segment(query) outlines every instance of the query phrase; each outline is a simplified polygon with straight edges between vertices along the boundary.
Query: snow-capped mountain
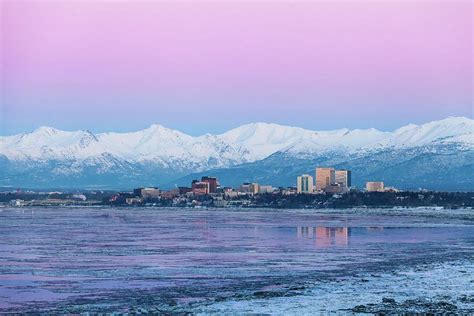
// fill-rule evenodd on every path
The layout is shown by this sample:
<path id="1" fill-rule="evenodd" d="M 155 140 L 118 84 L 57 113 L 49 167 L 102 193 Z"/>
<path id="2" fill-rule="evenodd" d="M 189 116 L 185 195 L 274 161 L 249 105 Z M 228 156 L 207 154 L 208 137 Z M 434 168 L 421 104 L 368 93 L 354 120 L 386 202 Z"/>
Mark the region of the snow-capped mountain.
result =
<path id="1" fill-rule="evenodd" d="M 224 166 L 245 161 L 245 153 L 230 144 L 223 142 L 218 136 L 210 135 L 194 137 L 157 125 L 153 125 L 148 128 L 137 132 L 127 133 L 100 133 L 95 135 L 88 131 L 76 131 L 72 132 L 62 131 L 49 127 L 41 127 L 31 132 L 7 137 L 0 137 L 0 153 L 10 160 L 18 161 L 31 160 L 37 161 L 60 160 L 82 160 L 102 156 L 106 154 L 125 161 L 139 163 L 150 162 L 172 167 L 176 163 L 196 168 Z"/>
<path id="2" fill-rule="evenodd" d="M 156 184 L 171 181 L 189 173 L 218 168 L 224 169 L 246 163 L 255 163 L 274 155 L 283 154 L 287 157 L 295 157 L 307 159 L 327 155 L 351 157 L 390 150 L 401 151 L 416 148 L 438 148 L 456 145 L 457 150 L 474 151 L 474 120 L 462 117 L 450 117 L 445 119 L 421 125 L 408 125 L 391 132 L 384 132 L 373 129 L 355 130 L 343 129 L 328 131 L 317 131 L 294 127 L 263 123 L 253 123 L 241 126 L 219 135 L 206 135 L 195 137 L 157 125 L 153 125 L 144 130 L 128 133 L 92 133 L 88 131 L 63 131 L 48 127 L 41 127 L 29 133 L 0 137 L 0 185 L 25 185 L 23 181 L 16 180 L 38 174 L 37 180 L 29 180 L 30 185 L 42 177 L 49 183 L 62 177 L 71 177 L 83 180 L 76 182 L 85 185 L 106 184 L 120 174 L 122 184 L 139 184 L 141 178 Z M 94 181 L 83 179 L 85 174 L 93 175 Z"/>

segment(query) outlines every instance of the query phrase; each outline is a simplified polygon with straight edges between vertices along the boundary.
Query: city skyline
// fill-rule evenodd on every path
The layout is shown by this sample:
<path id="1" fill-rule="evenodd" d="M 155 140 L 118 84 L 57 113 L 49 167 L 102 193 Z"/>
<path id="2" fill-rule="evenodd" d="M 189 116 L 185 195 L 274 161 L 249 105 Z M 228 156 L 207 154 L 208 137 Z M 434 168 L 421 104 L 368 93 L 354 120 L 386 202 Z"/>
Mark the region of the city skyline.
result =
<path id="1" fill-rule="evenodd" d="M 316 130 L 372 127 L 386 131 L 410 123 L 417 124 L 450 116 L 472 117 L 472 1 L 416 2 L 254 3 L 164 3 L 20 1 L 2 1 L 1 6 L 0 135 L 10 135 L 44 125 L 66 130 L 88 129 L 94 132 L 113 131 L 125 132 L 141 129 L 156 123 L 194 135 L 221 132 L 246 123 L 264 121 Z"/>

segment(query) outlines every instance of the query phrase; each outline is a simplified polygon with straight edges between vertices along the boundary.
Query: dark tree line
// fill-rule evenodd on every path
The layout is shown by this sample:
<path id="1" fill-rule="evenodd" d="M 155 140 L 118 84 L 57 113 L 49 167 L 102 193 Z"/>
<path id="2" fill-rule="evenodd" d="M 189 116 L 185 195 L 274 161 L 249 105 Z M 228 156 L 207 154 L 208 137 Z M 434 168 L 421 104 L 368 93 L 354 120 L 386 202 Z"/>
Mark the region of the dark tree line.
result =
<path id="1" fill-rule="evenodd" d="M 280 208 L 347 208 L 364 206 L 371 207 L 392 207 L 396 206 L 403 207 L 436 206 L 441 206 L 449 208 L 466 207 L 474 207 L 474 192 L 369 192 L 362 192 L 352 191 L 343 195 L 320 194 L 316 195 L 308 194 L 284 195 L 267 194 L 254 197 L 255 204 L 265 206 Z"/>

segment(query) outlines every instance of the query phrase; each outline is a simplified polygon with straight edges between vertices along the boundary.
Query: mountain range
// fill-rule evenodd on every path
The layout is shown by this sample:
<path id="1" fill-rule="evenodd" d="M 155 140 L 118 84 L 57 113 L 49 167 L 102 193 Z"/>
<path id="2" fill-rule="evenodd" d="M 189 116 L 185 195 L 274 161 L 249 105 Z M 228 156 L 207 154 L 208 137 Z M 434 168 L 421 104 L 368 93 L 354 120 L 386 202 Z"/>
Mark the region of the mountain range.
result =
<path id="1" fill-rule="evenodd" d="M 267 123 L 253 123 L 241 126 L 218 135 L 207 134 L 195 137 L 158 125 L 153 125 L 141 131 L 126 133 L 94 133 L 85 130 L 75 131 L 64 131 L 49 127 L 40 127 L 32 132 L 0 137 L 0 187 L 55 188 L 92 188 L 128 189 L 138 186 L 149 186 L 172 187 L 178 185 L 188 185 L 192 179 L 205 175 L 216 175 L 222 184 L 235 186 L 245 181 L 282 186 L 294 185 L 296 176 L 302 173 L 314 174 L 315 166 L 331 166 L 352 170 L 354 185 L 361 187 L 365 181 L 378 180 L 403 189 L 474 190 L 474 120 L 463 117 L 450 117 L 421 125 L 409 124 L 389 133 L 372 129 L 341 129 L 330 131 L 318 131 Z"/>

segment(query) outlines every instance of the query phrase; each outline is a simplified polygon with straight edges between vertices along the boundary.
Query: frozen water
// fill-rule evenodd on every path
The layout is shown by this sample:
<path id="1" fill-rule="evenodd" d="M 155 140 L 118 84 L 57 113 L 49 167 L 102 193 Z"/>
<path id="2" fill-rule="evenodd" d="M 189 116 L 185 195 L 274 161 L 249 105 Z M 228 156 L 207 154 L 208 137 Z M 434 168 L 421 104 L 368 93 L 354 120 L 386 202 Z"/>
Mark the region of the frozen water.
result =
<path id="1" fill-rule="evenodd" d="M 125 208 L 121 209 L 105 208 L 0 209 L 0 312 L 48 312 L 53 313 L 100 312 L 143 312 L 246 313 L 250 312 L 279 314 L 325 312 L 405 312 L 415 311 L 474 312 L 474 218 L 472 210 L 447 210 L 425 209 L 325 211 L 280 210 L 196 210 Z"/>

